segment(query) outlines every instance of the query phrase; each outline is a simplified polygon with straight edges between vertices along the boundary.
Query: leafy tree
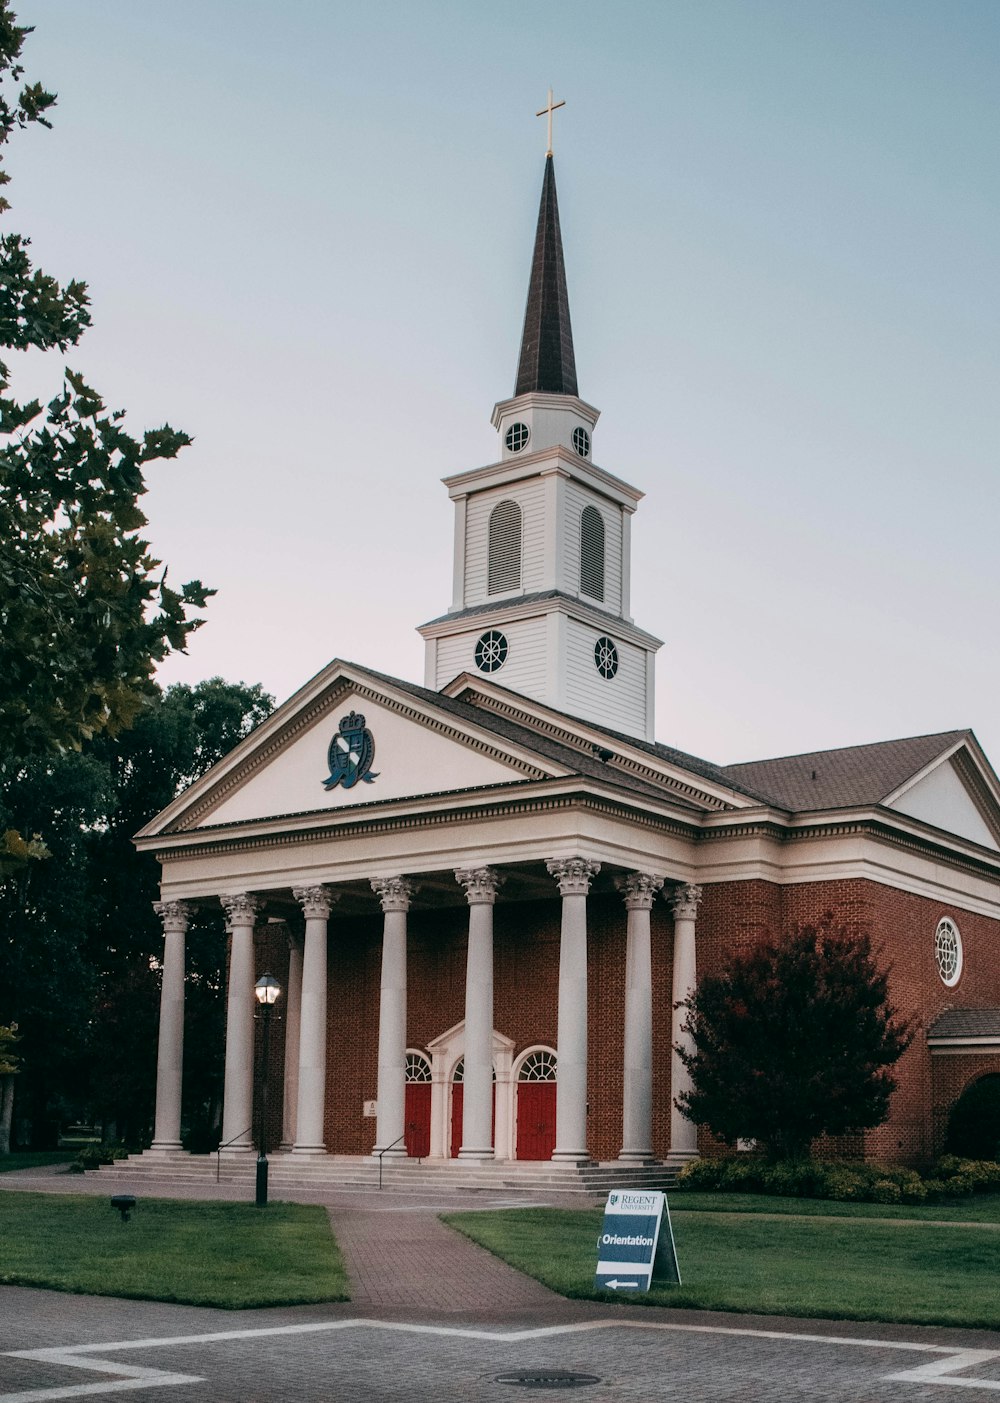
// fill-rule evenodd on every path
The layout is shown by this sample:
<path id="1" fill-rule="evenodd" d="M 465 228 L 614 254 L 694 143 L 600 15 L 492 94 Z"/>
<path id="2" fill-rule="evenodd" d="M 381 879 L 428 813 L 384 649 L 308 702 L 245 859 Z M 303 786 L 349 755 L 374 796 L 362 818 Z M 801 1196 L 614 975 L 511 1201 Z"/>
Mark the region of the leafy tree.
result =
<path id="1" fill-rule="evenodd" d="M 125 431 L 123 411 L 110 411 L 79 374 L 67 368 L 62 385 L 44 410 L 37 400 L 21 404 L 12 394 L 10 367 L 0 358 L 0 767 L 10 774 L 30 756 L 75 747 L 101 731 L 114 735 L 132 722 L 154 690 L 153 669 L 171 651 L 181 649 L 201 621 L 190 616 L 213 593 L 196 580 L 172 590 L 139 532 L 147 522 L 137 503 L 145 491 L 144 468 L 152 461 L 173 457 L 190 439 L 166 425 L 135 439 Z M 0 351 L 65 350 L 76 344 L 91 321 L 86 285 L 76 279 L 64 285 L 31 265 L 29 238 L 8 232 L 0 236 Z M 56 97 L 37 84 L 22 84 L 21 52 L 30 28 L 17 25 L 8 0 L 0 0 L 0 153 L 14 133 L 36 124 L 46 127 Z M 10 176 L 0 167 L 0 188 Z M 0 197 L 0 214 L 10 208 Z"/>
<path id="2" fill-rule="evenodd" d="M 193 687 L 181 685 L 156 694 L 131 729 L 117 737 L 102 735 L 79 751 L 30 759 L 16 777 L 0 777 L 0 813 L 26 833 L 44 824 L 53 860 L 24 864 L 18 875 L 0 886 L 0 1022 L 17 1019 L 24 1040 L 25 1068 L 18 1094 L 18 1119 L 36 1149 L 54 1143 L 60 1122 L 72 1116 L 114 1122 L 120 1137 L 139 1142 L 150 1126 L 153 1102 L 162 928 L 151 906 L 159 894 L 159 869 L 152 855 L 135 852 L 132 835 L 191 781 L 221 758 L 270 712 L 273 702 L 259 685 L 230 684 L 216 678 Z M 186 1091 L 193 1106 L 211 1108 L 219 1095 L 225 939 L 219 912 L 197 913 L 190 932 Z"/>
<path id="3" fill-rule="evenodd" d="M 764 939 L 753 949 L 735 954 L 721 973 L 703 977 L 689 1002 L 686 1026 L 694 1041 L 694 1051 L 677 1049 L 692 1077 L 693 1091 L 679 1095 L 677 1103 L 686 1115 L 727 1142 L 754 1139 L 771 1159 L 804 1159 L 817 1136 L 856 1133 L 885 1121 L 895 1083 L 891 1069 L 911 1041 L 911 1029 L 888 1001 L 888 973 L 878 969 L 867 934 L 854 935 L 835 927 L 829 912 L 818 924 L 797 926 L 782 939 Z"/>

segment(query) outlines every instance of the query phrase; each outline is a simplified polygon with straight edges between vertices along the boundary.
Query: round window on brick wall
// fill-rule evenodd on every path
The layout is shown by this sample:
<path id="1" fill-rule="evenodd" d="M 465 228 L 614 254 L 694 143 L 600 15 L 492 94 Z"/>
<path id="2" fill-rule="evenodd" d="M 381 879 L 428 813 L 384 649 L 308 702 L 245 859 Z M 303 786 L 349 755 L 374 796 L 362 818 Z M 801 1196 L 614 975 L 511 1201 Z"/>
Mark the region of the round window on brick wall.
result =
<path id="1" fill-rule="evenodd" d="M 942 918 L 939 922 L 935 933 L 934 944 L 934 953 L 937 970 L 941 979 L 945 986 L 951 988 L 958 984 L 961 977 L 963 966 L 963 950 L 961 937 L 957 925 L 948 918 Z"/>

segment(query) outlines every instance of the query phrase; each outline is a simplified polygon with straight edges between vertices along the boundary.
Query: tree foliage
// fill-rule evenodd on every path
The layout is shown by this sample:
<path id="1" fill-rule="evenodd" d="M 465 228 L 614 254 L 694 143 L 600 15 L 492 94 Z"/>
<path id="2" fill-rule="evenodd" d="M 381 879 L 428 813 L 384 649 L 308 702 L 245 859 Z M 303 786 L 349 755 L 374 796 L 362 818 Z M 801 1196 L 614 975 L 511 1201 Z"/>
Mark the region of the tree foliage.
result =
<path id="1" fill-rule="evenodd" d="M 797 926 L 782 939 L 764 939 L 751 950 L 734 955 L 722 972 L 702 978 L 689 1002 L 686 1026 L 694 1041 L 694 1051 L 678 1050 L 692 1077 L 693 1090 L 678 1097 L 678 1106 L 693 1120 L 729 1143 L 742 1139 L 756 1141 L 774 1160 L 805 1157 L 815 1137 L 856 1133 L 885 1121 L 896 1084 L 891 1069 L 911 1041 L 911 1031 L 888 1000 L 888 974 L 876 964 L 869 936 L 836 928 L 829 912 L 818 924 Z"/>
<path id="2" fill-rule="evenodd" d="M 12 776 L 0 776 L 0 822 L 29 833 L 44 824 L 51 861 L 25 863 L 18 874 L 0 886 L 0 1023 L 17 1019 L 23 1039 L 24 1068 L 18 1093 L 18 1115 L 37 1149 L 52 1143 L 61 1121 L 74 1116 L 116 1122 L 121 1136 L 140 1141 L 149 1124 L 153 1105 L 162 928 L 151 906 L 159 895 L 159 868 L 152 855 L 137 853 L 131 840 L 136 831 L 268 715 L 274 703 L 259 685 L 230 684 L 218 678 L 193 686 L 179 685 L 153 697 L 131 730 L 117 737 L 102 735 L 80 751 L 31 758 Z M 197 912 L 189 936 L 185 1093 L 198 1115 L 210 1117 L 220 1089 L 225 939 L 219 912 Z"/>
<path id="3" fill-rule="evenodd" d="M 196 580 L 173 590 L 139 533 L 147 521 L 137 503 L 145 491 L 144 468 L 156 460 L 173 458 L 191 439 L 166 425 L 135 438 L 125 431 L 123 411 L 107 411 L 103 400 L 74 370 L 66 369 L 60 389 L 44 408 L 37 400 L 22 403 L 12 394 L 10 365 L 0 357 L 0 767 L 8 768 L 29 756 L 74 747 L 103 731 L 114 734 L 130 724 L 153 691 L 153 668 L 170 652 L 181 648 L 201 620 L 191 617 L 212 592 Z M 74 347 L 91 322 L 86 284 L 75 279 L 63 285 L 31 264 L 29 239 L 6 231 L 0 238 L 0 353 Z M 56 98 L 39 84 L 22 83 L 21 53 L 29 28 L 18 25 L 7 0 L 0 0 L 0 152 L 14 133 L 37 124 L 45 126 Z M 8 184 L 9 174 L 0 167 L 0 187 Z M 0 214 L 10 208 L 0 197 Z"/>

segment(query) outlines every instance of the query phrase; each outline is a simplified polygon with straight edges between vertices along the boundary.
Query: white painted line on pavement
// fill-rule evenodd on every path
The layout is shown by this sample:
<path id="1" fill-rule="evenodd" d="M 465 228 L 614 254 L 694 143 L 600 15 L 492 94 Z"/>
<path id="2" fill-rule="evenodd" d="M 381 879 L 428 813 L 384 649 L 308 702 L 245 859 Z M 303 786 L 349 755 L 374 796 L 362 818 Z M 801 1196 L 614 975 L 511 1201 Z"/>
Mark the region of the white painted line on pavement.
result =
<path id="1" fill-rule="evenodd" d="M 1000 1349 L 981 1349 L 928 1343 L 682 1323 L 610 1319 L 505 1331 L 375 1320 L 361 1318 L 174 1336 L 7 1352 L 6 1356 L 117 1375 L 118 1379 L 73 1386 L 51 1387 L 0 1394 L 0 1403 L 38 1403 L 153 1387 L 205 1382 L 203 1377 L 127 1365 L 96 1356 L 144 1349 L 179 1347 L 366 1328 L 394 1332 L 509 1343 L 598 1330 L 621 1329 L 714 1335 L 928 1354 L 938 1357 L 910 1369 L 881 1376 L 879 1382 L 913 1382 L 1000 1391 L 1000 1380 L 958 1377 L 958 1372 L 1000 1358 Z"/>

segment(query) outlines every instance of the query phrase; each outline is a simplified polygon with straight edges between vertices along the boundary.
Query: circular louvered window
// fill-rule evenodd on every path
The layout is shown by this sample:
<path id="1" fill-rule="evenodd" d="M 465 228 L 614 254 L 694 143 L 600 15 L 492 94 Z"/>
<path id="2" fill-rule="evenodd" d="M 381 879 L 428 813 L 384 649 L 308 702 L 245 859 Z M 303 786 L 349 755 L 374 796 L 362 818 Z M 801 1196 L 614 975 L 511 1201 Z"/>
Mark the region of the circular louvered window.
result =
<path id="1" fill-rule="evenodd" d="M 405 1079 L 407 1084 L 431 1083 L 432 1079 L 431 1065 L 428 1059 L 422 1054 L 418 1052 L 406 1052 Z"/>
<path id="2" fill-rule="evenodd" d="M 619 659 L 617 647 L 609 637 L 603 636 L 596 641 L 594 652 L 595 665 L 603 678 L 610 680 L 616 675 L 619 665 Z"/>
<path id="3" fill-rule="evenodd" d="M 503 666 L 508 654 L 508 643 L 504 634 L 497 630 L 490 630 L 482 635 L 478 641 L 475 650 L 475 663 L 480 670 L 486 673 L 493 673 Z"/>
<path id="4" fill-rule="evenodd" d="M 963 951 L 960 933 L 954 922 L 944 917 L 939 923 L 935 934 L 934 949 L 936 966 L 940 977 L 945 986 L 950 988 L 956 986 L 961 976 L 963 965 Z"/>
<path id="5" fill-rule="evenodd" d="M 518 1082 L 552 1082 L 556 1080 L 557 1059 L 555 1053 L 544 1049 L 530 1052 L 522 1064 L 518 1076 Z"/>
<path id="6" fill-rule="evenodd" d="M 587 431 L 581 427 L 576 427 L 573 431 L 572 440 L 574 448 L 579 455 L 584 458 L 589 457 L 591 444 L 590 437 Z"/>
<path id="7" fill-rule="evenodd" d="M 528 426 L 520 421 L 508 427 L 505 439 L 506 446 L 510 452 L 519 452 L 527 445 L 530 436 Z"/>

